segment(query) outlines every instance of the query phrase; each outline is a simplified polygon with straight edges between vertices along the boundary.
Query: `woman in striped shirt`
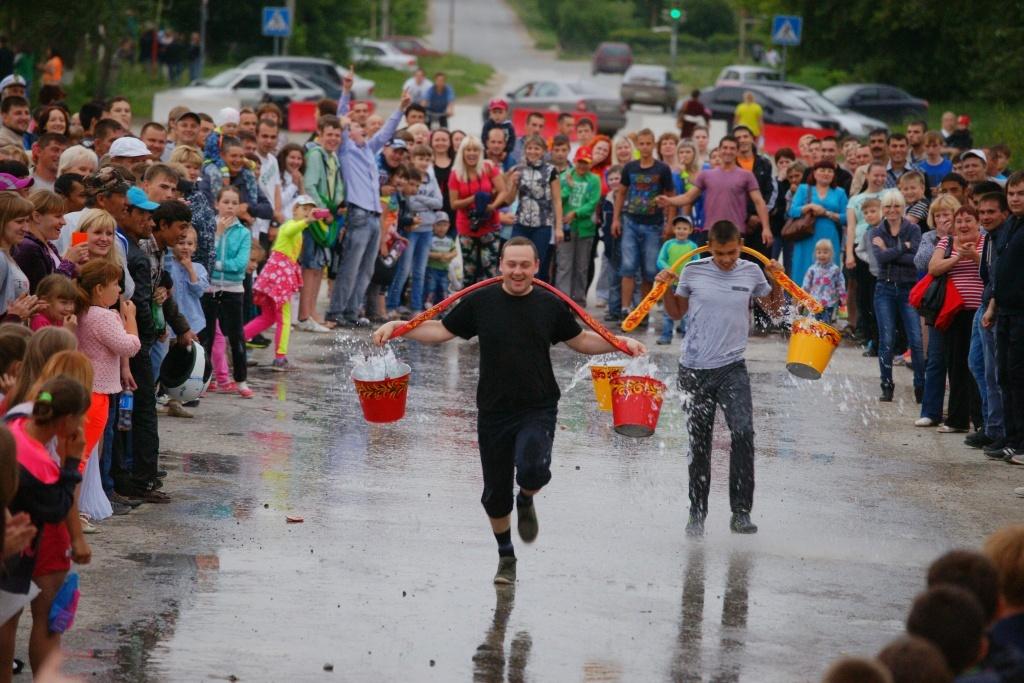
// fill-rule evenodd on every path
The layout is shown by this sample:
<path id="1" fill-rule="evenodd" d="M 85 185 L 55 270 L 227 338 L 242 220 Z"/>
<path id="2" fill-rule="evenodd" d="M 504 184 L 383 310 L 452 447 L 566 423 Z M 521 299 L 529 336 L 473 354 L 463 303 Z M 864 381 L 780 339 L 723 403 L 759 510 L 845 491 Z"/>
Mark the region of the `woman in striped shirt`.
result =
<path id="1" fill-rule="evenodd" d="M 947 274 L 965 304 L 954 316 L 949 326 L 944 331 L 944 352 L 949 378 L 949 402 L 947 419 L 937 430 L 943 433 L 966 432 L 972 423 L 977 430 L 983 428 L 979 391 L 968 366 L 968 356 L 975 312 L 980 306 L 984 286 L 979 274 L 980 255 L 984 244 L 984 237 L 980 232 L 977 209 L 966 205 L 956 210 L 952 234 L 939 240 L 929 262 L 928 271 L 933 277 Z M 946 259 L 946 246 L 949 239 L 953 239 L 953 249 Z"/>

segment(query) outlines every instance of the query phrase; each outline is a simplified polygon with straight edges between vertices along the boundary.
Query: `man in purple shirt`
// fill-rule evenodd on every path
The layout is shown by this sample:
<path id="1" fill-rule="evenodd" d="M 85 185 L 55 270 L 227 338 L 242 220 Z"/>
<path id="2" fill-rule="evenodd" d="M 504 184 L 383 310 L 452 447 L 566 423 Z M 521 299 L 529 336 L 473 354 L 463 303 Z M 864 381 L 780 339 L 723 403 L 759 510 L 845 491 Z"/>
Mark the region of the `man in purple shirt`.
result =
<path id="1" fill-rule="evenodd" d="M 753 202 L 761 227 L 761 237 L 766 247 L 773 243 L 767 208 L 754 175 L 736 164 L 738 143 L 735 137 L 728 135 L 721 138 L 718 149 L 721 166 L 700 172 L 694 180 L 694 187 L 683 194 L 674 197 L 660 196 L 656 199 L 660 206 L 675 206 L 690 207 L 699 197 L 704 196 L 705 225 L 712 225 L 719 221 L 728 221 L 738 226 L 745 226 L 747 222 L 747 197 Z"/>
<path id="2" fill-rule="evenodd" d="M 361 124 L 347 117 L 353 78 L 351 73 L 343 79 L 343 93 L 338 106 L 338 115 L 342 120 L 342 139 L 339 155 L 342 174 L 345 186 L 347 211 L 345 234 L 342 243 L 342 255 L 325 320 L 349 327 L 368 326 L 370 321 L 359 314 L 375 265 L 377 254 L 386 242 L 381 218 L 380 183 L 377 166 L 376 155 L 392 138 L 403 113 L 413 100 L 408 91 L 404 92 L 399 107 L 374 136 L 367 140 Z"/>

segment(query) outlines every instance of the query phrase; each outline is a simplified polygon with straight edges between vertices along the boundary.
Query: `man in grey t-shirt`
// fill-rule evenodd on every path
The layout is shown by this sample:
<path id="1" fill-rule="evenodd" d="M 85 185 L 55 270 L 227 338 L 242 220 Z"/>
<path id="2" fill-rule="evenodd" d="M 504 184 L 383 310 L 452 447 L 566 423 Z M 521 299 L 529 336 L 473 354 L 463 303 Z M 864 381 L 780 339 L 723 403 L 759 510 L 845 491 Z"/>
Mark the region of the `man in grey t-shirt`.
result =
<path id="1" fill-rule="evenodd" d="M 684 339 L 678 379 L 679 388 L 684 394 L 684 408 L 689 414 L 687 425 L 690 444 L 689 487 L 690 511 L 687 535 L 703 535 L 710 487 L 710 457 L 716 406 L 721 406 L 731 434 L 730 475 L 731 530 L 738 533 L 755 533 L 758 529 L 750 520 L 754 486 L 754 437 L 750 383 L 743 357 L 749 332 L 749 309 L 752 298 L 774 313 L 782 307 L 781 291 L 774 279 L 769 281 L 756 264 L 739 259 L 742 243 L 739 230 L 732 222 L 718 221 L 709 230 L 709 249 L 712 257 L 688 264 L 674 293 L 669 293 L 665 299 L 666 312 L 675 320 L 688 313 L 687 333 Z M 669 269 L 658 274 L 657 281 L 670 282 L 676 277 Z M 773 260 L 768 268 L 769 274 L 782 271 L 782 266 Z"/>

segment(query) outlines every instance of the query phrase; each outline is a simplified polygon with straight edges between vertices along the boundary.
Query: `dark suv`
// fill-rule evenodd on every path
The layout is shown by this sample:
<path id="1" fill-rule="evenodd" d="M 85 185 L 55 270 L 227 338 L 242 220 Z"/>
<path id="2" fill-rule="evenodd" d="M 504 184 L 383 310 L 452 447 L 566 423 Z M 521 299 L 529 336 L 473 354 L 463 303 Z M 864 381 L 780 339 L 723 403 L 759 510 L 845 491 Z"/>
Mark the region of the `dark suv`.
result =
<path id="1" fill-rule="evenodd" d="M 749 91 L 753 93 L 756 102 L 762 106 L 765 123 L 778 125 L 839 130 L 841 126 L 837 120 L 809 109 L 806 104 L 794 96 L 793 92 L 787 89 L 768 87 L 747 83 L 743 84 L 714 86 L 701 91 L 700 101 L 712 112 L 712 118 L 726 121 L 731 128 L 736 106 L 742 101 L 744 92 Z"/>
<path id="2" fill-rule="evenodd" d="M 615 42 L 603 42 L 597 48 L 592 59 L 592 74 L 605 73 L 624 73 L 633 63 L 632 51 L 628 44 Z"/>

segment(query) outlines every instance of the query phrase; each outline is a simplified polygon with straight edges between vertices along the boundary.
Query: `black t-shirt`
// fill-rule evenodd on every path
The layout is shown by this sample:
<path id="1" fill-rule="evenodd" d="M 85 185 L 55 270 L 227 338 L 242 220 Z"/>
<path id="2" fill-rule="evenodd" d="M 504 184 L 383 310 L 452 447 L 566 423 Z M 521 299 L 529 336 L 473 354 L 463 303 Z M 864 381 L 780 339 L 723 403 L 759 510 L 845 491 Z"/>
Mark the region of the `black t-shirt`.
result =
<path id="1" fill-rule="evenodd" d="M 535 286 L 526 296 L 514 296 L 505 292 L 501 285 L 497 284 L 482 289 L 464 298 L 442 321 L 445 327 L 456 336 L 468 339 L 478 335 L 480 347 L 480 372 L 477 393 L 477 406 L 480 411 L 512 411 L 527 408 L 555 406 L 561 396 L 550 362 L 550 346 L 576 337 L 582 330 L 568 306 L 552 294 Z"/>

